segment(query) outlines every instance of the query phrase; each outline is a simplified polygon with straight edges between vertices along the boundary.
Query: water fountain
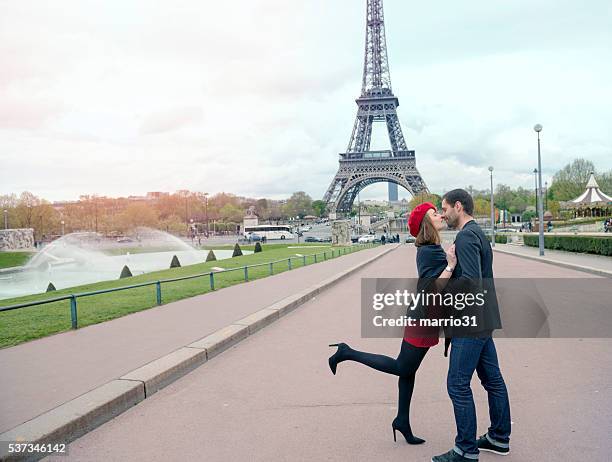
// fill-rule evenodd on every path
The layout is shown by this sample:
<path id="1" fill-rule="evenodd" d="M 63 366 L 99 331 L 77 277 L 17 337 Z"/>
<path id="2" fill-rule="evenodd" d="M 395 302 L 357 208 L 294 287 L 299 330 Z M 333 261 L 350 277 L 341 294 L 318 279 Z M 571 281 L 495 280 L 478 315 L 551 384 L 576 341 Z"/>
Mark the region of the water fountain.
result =
<path id="1" fill-rule="evenodd" d="M 120 239 L 107 238 L 98 233 L 86 232 L 72 233 L 54 241 L 42 249 L 23 267 L 13 270 L 5 270 L 0 273 L 0 299 L 12 298 L 25 295 L 45 292 L 51 283 L 57 290 L 101 281 L 118 279 L 126 265 L 133 276 L 154 271 L 169 269 L 174 257 L 184 266 L 205 262 L 208 251 L 196 249 L 177 237 L 161 231 L 148 228 L 138 227 Z M 217 260 L 231 258 L 233 250 L 214 250 Z"/>

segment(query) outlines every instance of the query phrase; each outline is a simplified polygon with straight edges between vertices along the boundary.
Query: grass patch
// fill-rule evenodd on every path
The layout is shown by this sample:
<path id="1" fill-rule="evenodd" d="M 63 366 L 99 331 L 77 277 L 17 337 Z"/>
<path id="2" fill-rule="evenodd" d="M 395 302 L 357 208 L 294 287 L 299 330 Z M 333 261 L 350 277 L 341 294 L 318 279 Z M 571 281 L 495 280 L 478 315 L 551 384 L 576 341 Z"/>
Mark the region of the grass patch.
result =
<path id="1" fill-rule="evenodd" d="M 19 266 L 23 265 L 33 256 L 34 252 L 0 252 L 0 268 L 5 268 Z"/>
<path id="2" fill-rule="evenodd" d="M 210 272 L 213 267 L 228 269 L 263 263 L 267 265 L 247 269 L 249 280 L 259 279 L 270 275 L 269 261 L 286 260 L 275 264 L 272 269 L 274 274 L 290 270 L 286 259 L 292 257 L 291 265 L 292 269 L 315 263 L 315 254 L 317 254 L 317 262 L 332 258 L 332 248 L 302 246 L 289 249 L 290 244 L 263 245 L 262 252 L 237 257 L 149 273 L 119 280 L 107 281 L 59 290 L 49 293 L 32 295 L 0 301 L 1 307 L 24 303 L 51 299 L 59 296 L 89 292 Z M 71 329 L 70 300 L 63 300 L 42 305 L 0 312 L 0 348 L 16 345 L 31 340 Z M 102 322 L 156 306 L 156 286 L 149 286 L 84 297 L 77 298 L 78 316 L 78 326 L 81 327 Z M 164 304 L 202 294 L 210 291 L 209 276 L 167 283 L 162 283 L 162 303 Z M 234 271 L 215 273 L 215 290 L 245 282 L 243 269 Z M 339 257 L 339 251 L 346 252 L 368 248 L 364 246 L 348 246 L 334 249 L 334 258 Z M 296 257 L 297 253 L 305 257 Z M 249 246 L 242 247 L 248 250 Z"/>
<path id="3" fill-rule="evenodd" d="M 274 249 L 292 247 L 318 247 L 320 248 L 324 246 L 327 247 L 331 247 L 331 243 L 302 243 L 302 242 L 298 244 L 296 243 L 276 243 L 272 244 L 268 243 L 264 244 L 261 244 L 264 249 Z M 233 249 L 235 243 L 231 243 L 227 244 L 205 245 L 199 246 L 199 249 L 206 250 L 229 250 Z M 251 244 L 245 244 L 239 243 L 241 249 L 248 250 L 254 250 L 255 243 Z"/>
<path id="4" fill-rule="evenodd" d="M 105 254 L 111 256 L 125 255 L 127 253 L 134 254 L 158 252 L 182 251 L 174 247 L 168 247 L 160 246 L 156 247 L 138 246 L 127 246 L 125 247 L 113 247 L 101 250 Z M 230 243 L 226 244 L 206 245 L 194 246 L 194 250 L 232 250 L 235 244 L 236 243 Z M 286 248 L 290 246 L 296 246 L 299 244 L 290 244 L 280 243 L 270 244 L 262 244 L 267 250 L 282 248 Z M 319 246 L 323 245 L 328 246 L 332 244 L 326 243 L 300 243 L 299 246 L 311 246 L 309 245 Z M 244 245 L 239 243 L 241 249 L 248 250 L 254 250 L 255 244 L 246 244 Z"/>

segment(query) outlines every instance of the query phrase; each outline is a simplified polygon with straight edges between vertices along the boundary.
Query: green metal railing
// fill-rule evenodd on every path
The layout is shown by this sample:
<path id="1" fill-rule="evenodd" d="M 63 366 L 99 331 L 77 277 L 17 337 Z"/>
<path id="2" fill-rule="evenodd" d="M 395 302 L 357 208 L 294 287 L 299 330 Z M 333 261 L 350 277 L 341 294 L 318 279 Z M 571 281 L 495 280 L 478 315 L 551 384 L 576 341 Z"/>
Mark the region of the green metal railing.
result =
<path id="1" fill-rule="evenodd" d="M 244 274 L 244 281 L 249 282 L 249 268 L 253 268 L 269 265 L 269 275 L 274 274 L 274 264 L 286 263 L 288 271 L 292 269 L 292 260 L 302 258 L 303 267 L 307 265 L 307 257 L 313 257 L 315 263 L 317 263 L 317 255 L 322 255 L 326 261 L 328 252 L 326 251 L 321 254 L 314 254 L 292 257 L 274 261 L 214 271 L 193 275 L 147 282 L 125 286 L 94 291 L 66 295 L 38 301 L 24 303 L 2 307 L 0 307 L 1 312 L 41 305 L 67 300 L 70 300 L 71 325 L 72 329 L 78 329 L 78 318 L 77 299 L 97 295 L 143 287 L 151 286 L 155 286 L 156 290 L 156 299 L 157 305 L 162 305 L 162 284 L 205 277 L 209 277 L 209 287 L 211 291 L 215 291 L 215 274 L 226 273 L 243 270 Z M 378 244 L 369 243 L 337 249 L 331 249 L 331 258 L 338 256 L 345 255 L 359 249 L 373 247 Z"/>

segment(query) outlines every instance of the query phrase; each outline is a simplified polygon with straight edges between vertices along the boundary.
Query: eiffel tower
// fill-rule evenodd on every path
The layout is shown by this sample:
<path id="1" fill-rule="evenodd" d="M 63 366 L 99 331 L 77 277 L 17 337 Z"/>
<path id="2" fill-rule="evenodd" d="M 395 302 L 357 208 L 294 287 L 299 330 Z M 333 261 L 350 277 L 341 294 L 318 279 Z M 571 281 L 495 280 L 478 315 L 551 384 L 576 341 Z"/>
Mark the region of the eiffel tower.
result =
<path id="1" fill-rule="evenodd" d="M 358 108 L 357 114 L 347 151 L 340 154 L 339 169 L 322 199 L 327 205 L 330 219 L 334 219 L 339 215 L 349 213 L 359 191 L 374 183 L 385 182 L 389 183 L 389 200 L 397 200 L 397 185 L 402 186 L 413 195 L 429 192 L 416 166 L 415 151 L 408 150 L 397 114 L 398 100 L 392 91 L 386 44 L 383 7 L 383 0 L 367 0 L 366 41 L 361 95 L 356 101 Z M 391 150 L 371 151 L 370 146 L 373 122 L 386 122 Z"/>

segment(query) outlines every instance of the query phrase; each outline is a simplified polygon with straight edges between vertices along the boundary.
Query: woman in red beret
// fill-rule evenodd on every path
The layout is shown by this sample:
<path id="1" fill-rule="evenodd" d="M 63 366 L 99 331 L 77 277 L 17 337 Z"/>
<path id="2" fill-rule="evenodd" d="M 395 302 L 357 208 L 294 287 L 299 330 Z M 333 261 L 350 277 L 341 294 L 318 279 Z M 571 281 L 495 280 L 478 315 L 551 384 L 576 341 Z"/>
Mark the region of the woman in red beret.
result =
<path id="1" fill-rule="evenodd" d="M 396 430 L 400 431 L 409 444 L 420 444 L 426 441 L 413 435 L 410 424 L 409 413 L 416 372 L 429 348 L 438 344 L 438 328 L 433 328 L 428 332 L 424 332 L 422 327 L 417 333 L 414 328 L 406 327 L 400 352 L 397 358 L 355 350 L 345 343 L 340 343 L 329 345 L 338 347 L 336 353 L 329 358 L 329 367 L 335 376 L 338 363 L 348 360 L 358 362 L 377 370 L 398 376 L 399 382 L 398 413 L 392 423 L 393 434 L 396 442 Z M 435 279 L 442 285 L 450 278 L 456 264 L 456 259 L 453 245 L 446 251 L 441 247 L 439 231 L 446 228 L 446 223 L 433 204 L 426 202 L 415 207 L 410 214 L 408 221 L 409 232 L 416 238 L 417 255 L 416 262 L 420 281 Z"/>

